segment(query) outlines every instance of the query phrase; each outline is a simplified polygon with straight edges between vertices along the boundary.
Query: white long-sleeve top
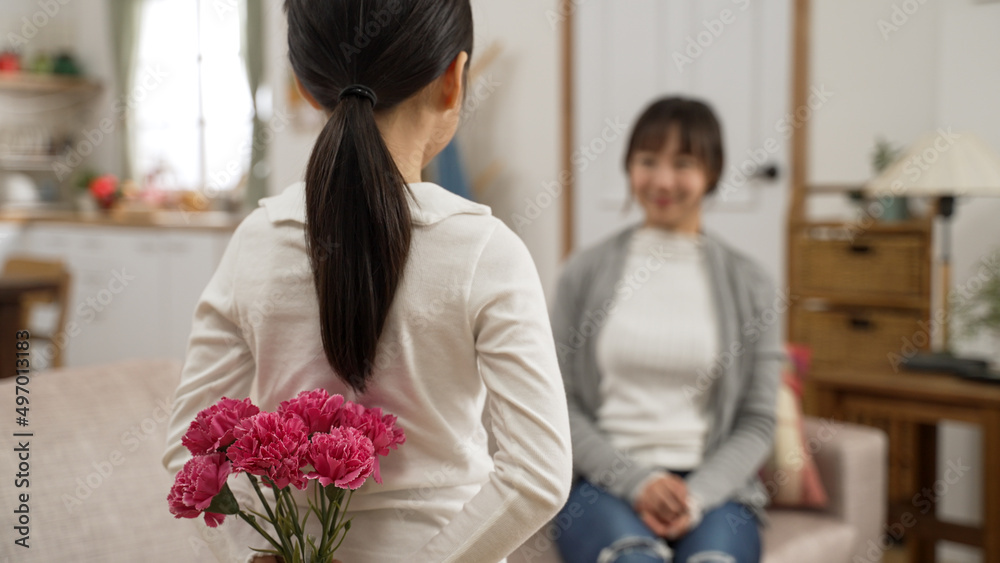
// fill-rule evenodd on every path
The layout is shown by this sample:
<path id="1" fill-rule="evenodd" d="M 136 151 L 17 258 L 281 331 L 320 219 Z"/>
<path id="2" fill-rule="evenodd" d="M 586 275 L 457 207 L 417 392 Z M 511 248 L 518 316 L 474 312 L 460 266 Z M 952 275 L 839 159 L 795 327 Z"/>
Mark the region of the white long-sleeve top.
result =
<path id="1" fill-rule="evenodd" d="M 382 486 L 371 480 L 355 492 L 350 507 L 353 526 L 336 556 L 345 562 L 499 562 L 555 514 L 568 497 L 572 465 L 566 404 L 543 292 L 532 260 L 522 241 L 484 206 L 467 201 L 431 183 L 411 183 L 410 207 L 414 225 L 410 254 L 380 340 L 373 378 L 365 394 L 358 396 L 340 381 L 327 362 L 321 343 L 317 300 L 305 246 L 305 186 L 300 182 L 267 199 L 239 225 L 196 309 L 187 354 L 169 425 L 164 465 L 175 474 L 190 456 L 180 441 L 194 415 L 223 397 L 248 397 L 263 410 L 270 411 L 300 391 L 321 388 L 397 416 L 407 442 L 381 461 Z M 231 516 L 220 528 L 226 544 L 224 561 L 246 561 L 254 556 L 247 546 L 267 547 L 250 527 Z M 238 499 L 246 494 L 245 475 L 230 478 Z M 495 440 L 496 453 L 488 454 L 488 431 Z"/>
<path id="2" fill-rule="evenodd" d="M 633 283 L 634 291 L 626 298 L 620 294 L 598 338 L 595 357 L 604 376 L 601 382 L 603 402 L 598 412 L 597 425 L 607 436 L 612 445 L 646 466 L 676 470 L 693 470 L 702 463 L 710 421 L 709 405 L 711 392 L 689 393 L 685 389 L 695 389 L 716 362 L 719 338 L 709 276 L 698 235 L 689 235 L 649 227 L 636 230 L 629 245 L 623 276 L 625 283 Z"/>

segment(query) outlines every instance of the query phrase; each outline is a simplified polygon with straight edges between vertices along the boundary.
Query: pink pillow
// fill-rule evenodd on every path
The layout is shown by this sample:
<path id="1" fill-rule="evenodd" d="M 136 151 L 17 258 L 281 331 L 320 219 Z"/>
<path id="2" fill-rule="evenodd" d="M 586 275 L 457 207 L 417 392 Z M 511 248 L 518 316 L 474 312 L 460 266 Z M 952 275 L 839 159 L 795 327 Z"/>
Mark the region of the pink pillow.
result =
<path id="1" fill-rule="evenodd" d="M 806 347 L 789 344 L 787 350 L 789 358 L 782 375 L 782 383 L 779 388 L 777 402 L 777 420 L 773 453 L 759 472 L 771 501 L 771 506 L 791 508 L 824 508 L 827 504 L 828 498 L 819 476 L 812 454 L 807 446 L 802 417 L 801 402 L 802 379 L 808 367 L 810 352 Z"/>

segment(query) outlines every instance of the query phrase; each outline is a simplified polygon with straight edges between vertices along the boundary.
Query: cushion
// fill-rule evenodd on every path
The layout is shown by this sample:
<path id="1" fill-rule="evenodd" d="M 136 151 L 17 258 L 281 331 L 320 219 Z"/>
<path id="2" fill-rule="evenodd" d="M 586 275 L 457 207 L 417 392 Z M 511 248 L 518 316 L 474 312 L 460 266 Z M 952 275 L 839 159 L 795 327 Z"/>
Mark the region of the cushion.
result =
<path id="1" fill-rule="evenodd" d="M 842 563 L 850 560 L 851 551 L 856 539 L 856 532 L 850 525 L 825 514 L 796 511 L 772 510 L 768 513 L 770 525 L 762 529 L 763 556 L 762 563 L 827 563 Z"/>
<path id="2" fill-rule="evenodd" d="M 803 425 L 801 403 L 802 379 L 808 367 L 809 350 L 803 346 L 787 345 L 788 359 L 782 375 L 782 383 L 778 390 L 775 442 L 772 454 L 759 473 L 769 495 L 772 506 L 795 508 L 824 508 L 829 500 L 823 486 L 811 451 L 807 446 Z"/>

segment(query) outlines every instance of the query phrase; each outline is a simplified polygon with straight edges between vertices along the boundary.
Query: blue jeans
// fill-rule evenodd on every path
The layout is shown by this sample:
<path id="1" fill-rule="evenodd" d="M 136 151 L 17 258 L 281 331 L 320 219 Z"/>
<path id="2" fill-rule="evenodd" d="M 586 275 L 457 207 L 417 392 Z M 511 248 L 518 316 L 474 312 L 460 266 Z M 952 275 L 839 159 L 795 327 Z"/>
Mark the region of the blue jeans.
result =
<path id="1" fill-rule="evenodd" d="M 579 480 L 573 487 L 568 501 L 554 521 L 554 535 L 564 563 L 758 563 L 761 549 L 759 523 L 751 511 L 739 503 L 729 502 L 705 513 L 699 525 L 678 540 L 669 542 L 657 536 L 646 526 L 628 503 L 583 480 Z"/>

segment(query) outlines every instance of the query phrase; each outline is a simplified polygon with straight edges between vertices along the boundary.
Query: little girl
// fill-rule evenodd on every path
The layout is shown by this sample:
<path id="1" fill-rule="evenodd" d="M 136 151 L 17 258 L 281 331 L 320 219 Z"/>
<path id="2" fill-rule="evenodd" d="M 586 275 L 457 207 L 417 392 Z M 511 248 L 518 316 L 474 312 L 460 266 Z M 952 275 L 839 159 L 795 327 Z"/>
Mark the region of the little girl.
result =
<path id="1" fill-rule="evenodd" d="M 164 464 L 175 474 L 189 457 L 180 440 L 196 413 L 223 397 L 250 397 L 264 411 L 304 390 L 321 388 L 397 416 L 407 442 L 381 462 L 382 485 L 370 482 L 357 491 L 349 507 L 353 525 L 336 557 L 345 562 L 499 562 L 551 518 L 568 497 L 572 469 L 566 403 L 544 298 L 532 259 L 520 239 L 483 205 L 474 204 L 420 178 L 421 169 L 452 139 L 458 123 L 474 36 L 470 0 L 286 0 L 289 58 L 304 95 L 329 116 L 310 157 L 305 180 L 266 200 L 240 224 L 198 305 L 170 425 Z M 214 548 L 221 561 L 253 561 L 253 548 L 269 547 L 245 523 L 231 517 L 220 527 L 225 545 Z M 495 440 L 495 454 L 488 453 L 489 435 Z"/>

